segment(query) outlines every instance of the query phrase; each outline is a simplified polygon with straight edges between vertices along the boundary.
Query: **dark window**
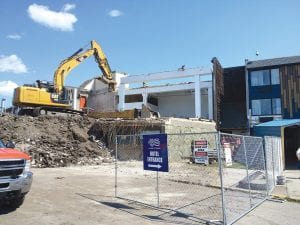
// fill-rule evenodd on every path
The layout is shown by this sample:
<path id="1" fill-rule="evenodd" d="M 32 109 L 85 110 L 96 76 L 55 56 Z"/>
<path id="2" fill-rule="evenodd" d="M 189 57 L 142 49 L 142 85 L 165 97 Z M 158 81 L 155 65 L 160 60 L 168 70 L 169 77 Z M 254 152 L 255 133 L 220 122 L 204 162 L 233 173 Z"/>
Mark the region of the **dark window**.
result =
<path id="1" fill-rule="evenodd" d="M 136 94 L 134 95 L 126 95 L 125 98 L 125 103 L 130 103 L 139 102 L 143 102 L 143 96 L 140 94 Z"/>
<path id="2" fill-rule="evenodd" d="M 150 96 L 148 96 L 148 103 L 149 103 L 153 105 L 158 106 L 158 99 L 154 97 Z"/>
<path id="3" fill-rule="evenodd" d="M 269 121 L 273 121 L 273 117 L 260 117 L 259 120 L 260 123 L 269 122 Z"/>

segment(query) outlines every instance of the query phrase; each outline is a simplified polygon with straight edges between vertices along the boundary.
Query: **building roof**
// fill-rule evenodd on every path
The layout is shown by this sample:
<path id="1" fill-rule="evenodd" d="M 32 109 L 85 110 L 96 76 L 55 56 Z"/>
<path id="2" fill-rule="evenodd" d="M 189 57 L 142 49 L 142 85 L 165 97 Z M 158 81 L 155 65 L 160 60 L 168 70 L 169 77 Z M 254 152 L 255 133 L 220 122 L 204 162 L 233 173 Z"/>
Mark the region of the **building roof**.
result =
<path id="1" fill-rule="evenodd" d="M 300 63 L 300 56 L 293 56 L 289 57 L 285 57 L 269 59 L 261 60 L 252 61 L 248 61 L 246 64 L 247 69 L 257 68 L 264 67 L 269 67 L 273 66 L 282 65 L 291 64 Z"/>
<path id="2" fill-rule="evenodd" d="M 275 120 L 263 123 L 256 125 L 254 126 L 257 127 L 283 127 L 295 125 L 299 124 L 300 126 L 300 119 L 284 119 L 282 120 Z"/>
<path id="3" fill-rule="evenodd" d="M 300 125 L 300 119 L 284 119 L 282 120 L 275 120 L 259 124 L 254 126 L 254 135 L 263 137 L 266 136 L 274 136 L 281 137 L 282 132 L 281 132 L 283 128 L 296 125 Z"/>

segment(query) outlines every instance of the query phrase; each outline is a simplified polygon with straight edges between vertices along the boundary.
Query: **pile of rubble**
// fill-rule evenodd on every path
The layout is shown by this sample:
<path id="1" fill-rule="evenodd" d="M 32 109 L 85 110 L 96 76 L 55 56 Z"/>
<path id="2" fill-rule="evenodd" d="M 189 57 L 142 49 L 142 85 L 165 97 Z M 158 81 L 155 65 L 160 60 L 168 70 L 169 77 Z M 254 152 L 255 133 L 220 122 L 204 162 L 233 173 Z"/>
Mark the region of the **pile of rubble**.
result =
<path id="1" fill-rule="evenodd" d="M 38 117 L 22 116 L 21 117 L 8 114 L 3 114 L 0 118 L 0 124 L 1 128 L 0 137 L 4 142 L 11 140 L 15 142 L 17 148 L 28 153 L 32 159 L 32 167 L 56 167 L 74 165 L 98 165 L 104 162 L 113 162 L 111 152 L 98 134 L 90 130 L 95 121 L 94 119 L 85 117 L 71 115 L 55 116 L 47 116 L 47 115 Z"/>

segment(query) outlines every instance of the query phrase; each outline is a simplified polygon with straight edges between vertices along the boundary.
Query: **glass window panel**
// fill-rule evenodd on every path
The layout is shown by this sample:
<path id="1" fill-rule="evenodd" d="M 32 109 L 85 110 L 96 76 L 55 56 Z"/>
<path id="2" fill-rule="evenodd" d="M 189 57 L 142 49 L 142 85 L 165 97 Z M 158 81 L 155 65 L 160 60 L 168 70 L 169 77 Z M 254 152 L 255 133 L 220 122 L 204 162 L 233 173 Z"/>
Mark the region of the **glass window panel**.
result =
<path id="1" fill-rule="evenodd" d="M 271 107 L 271 99 L 262 99 L 260 100 L 261 102 L 261 115 L 270 115 L 272 114 Z"/>
<path id="2" fill-rule="evenodd" d="M 256 100 L 252 100 L 252 114 L 255 115 L 270 115 L 272 114 L 271 105 L 271 99 L 260 99 Z"/>
<path id="3" fill-rule="evenodd" d="M 261 70 L 259 71 L 252 71 L 250 77 L 251 75 L 251 86 L 257 86 L 270 85 L 270 79 L 269 70 Z"/>
<path id="4" fill-rule="evenodd" d="M 271 72 L 271 83 L 274 84 L 280 84 L 279 71 L 279 69 L 272 69 Z"/>
<path id="5" fill-rule="evenodd" d="M 268 70 L 264 70 L 263 73 L 264 81 L 264 85 L 270 85 L 271 84 L 270 77 L 270 71 Z"/>
<path id="6" fill-rule="evenodd" d="M 274 98 L 276 99 L 272 99 L 272 108 L 273 114 L 281 114 L 281 99 L 279 98 Z"/>
<path id="7" fill-rule="evenodd" d="M 259 100 L 252 100 L 252 115 L 261 115 L 261 111 L 260 102 Z"/>
<path id="8" fill-rule="evenodd" d="M 259 76 L 260 78 L 259 73 L 260 75 L 259 71 L 255 71 L 251 72 L 251 86 L 258 86 L 259 84 Z"/>

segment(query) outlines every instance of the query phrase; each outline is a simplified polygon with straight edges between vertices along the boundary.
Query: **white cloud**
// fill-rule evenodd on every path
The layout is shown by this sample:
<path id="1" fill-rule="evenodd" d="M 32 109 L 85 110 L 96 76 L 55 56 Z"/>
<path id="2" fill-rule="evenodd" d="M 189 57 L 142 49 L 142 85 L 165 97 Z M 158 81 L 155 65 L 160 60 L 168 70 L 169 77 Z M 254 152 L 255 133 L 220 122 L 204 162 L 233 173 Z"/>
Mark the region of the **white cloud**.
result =
<path id="1" fill-rule="evenodd" d="M 33 4 L 28 7 L 28 13 L 30 18 L 34 21 L 44 26 L 49 27 L 53 29 L 64 31 L 72 31 L 74 30 L 73 26 L 77 21 L 77 19 L 75 15 L 68 12 L 70 10 L 75 8 L 75 5 L 71 4 L 68 4 L 64 5 L 63 10 L 58 12 L 50 10 L 47 6 L 35 4 Z"/>
<path id="2" fill-rule="evenodd" d="M 0 72 L 5 72 L 18 73 L 16 74 L 23 73 L 27 73 L 27 68 L 26 66 L 19 57 L 15 55 L 5 56 L 1 56 L 0 54 Z"/>
<path id="3" fill-rule="evenodd" d="M 108 14 L 109 16 L 114 17 L 118 17 L 123 15 L 123 14 L 120 10 L 114 9 L 115 10 L 111 10 Z"/>
<path id="4" fill-rule="evenodd" d="M 12 97 L 13 95 L 14 89 L 19 86 L 18 85 L 12 81 L 8 80 L 9 81 L 0 81 L 0 96 L 3 97 Z"/>
<path id="5" fill-rule="evenodd" d="M 11 35 L 7 35 L 6 38 L 15 40 L 19 40 L 23 37 L 21 35 L 17 34 L 9 34 Z"/>
<path id="6" fill-rule="evenodd" d="M 75 9 L 76 5 L 74 4 L 68 4 L 68 3 L 64 5 L 62 11 L 67 12 L 73 9 Z"/>

